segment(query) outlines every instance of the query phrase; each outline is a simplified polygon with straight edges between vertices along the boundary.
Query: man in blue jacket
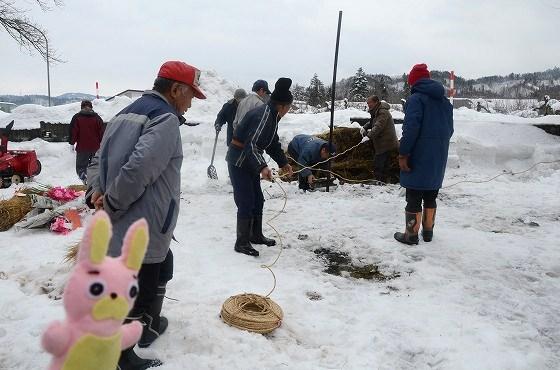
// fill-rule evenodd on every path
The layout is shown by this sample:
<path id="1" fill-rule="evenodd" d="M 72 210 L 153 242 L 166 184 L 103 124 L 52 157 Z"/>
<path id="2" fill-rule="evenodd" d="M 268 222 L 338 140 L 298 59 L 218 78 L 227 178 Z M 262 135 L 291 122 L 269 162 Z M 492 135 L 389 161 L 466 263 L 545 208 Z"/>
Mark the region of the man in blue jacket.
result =
<path id="1" fill-rule="evenodd" d="M 218 113 L 215 123 L 215 128 L 217 132 L 221 131 L 222 126 L 227 123 L 227 130 L 226 145 L 228 146 L 231 141 L 233 133 L 233 124 L 236 114 L 239 102 L 247 96 L 247 92 L 243 89 L 237 89 L 234 93 L 234 97 L 223 105 L 222 109 Z"/>
<path id="2" fill-rule="evenodd" d="M 292 169 L 282 149 L 277 132 L 279 120 L 290 110 L 293 97 L 289 89 L 292 82 L 290 78 L 280 78 L 276 83 L 269 102 L 248 112 L 234 129 L 234 133 L 226 157 L 228 164 L 228 169 L 234 193 L 234 198 L 237 208 L 237 237 L 234 249 L 236 252 L 258 257 L 259 253 L 251 244 L 263 244 L 271 246 L 276 244 L 275 240 L 265 237 L 262 232 L 262 220 L 264 200 L 260 183 L 261 177 L 266 180 L 273 181 L 272 173 L 263 156 L 264 150 L 270 156 L 287 175 L 292 176 Z"/>
<path id="3" fill-rule="evenodd" d="M 331 147 L 328 142 L 319 138 L 309 135 L 301 134 L 295 136 L 288 145 L 288 154 L 300 165 L 307 167 L 313 166 L 320 162 L 328 159 L 330 155 L 334 155 L 336 151 L 334 144 Z M 305 191 L 313 189 L 314 182 L 316 180 L 310 168 L 304 168 L 299 174 L 299 188 Z"/>
<path id="4" fill-rule="evenodd" d="M 428 242 L 432 240 L 436 209 L 436 199 L 443 182 L 448 155 L 448 151 L 450 139 L 453 134 L 453 107 L 445 96 L 445 91 L 442 84 L 431 79 L 426 64 L 417 64 L 412 69 L 408 78 L 408 83 L 411 88 L 411 95 L 406 103 L 403 129 L 399 150 L 400 183 L 406 189 L 405 228 L 405 233 L 396 232 L 393 237 L 399 242 L 411 245 L 419 243 L 418 232 L 422 223 L 422 234 L 424 241 Z M 422 200 L 424 208 L 422 213 Z"/>

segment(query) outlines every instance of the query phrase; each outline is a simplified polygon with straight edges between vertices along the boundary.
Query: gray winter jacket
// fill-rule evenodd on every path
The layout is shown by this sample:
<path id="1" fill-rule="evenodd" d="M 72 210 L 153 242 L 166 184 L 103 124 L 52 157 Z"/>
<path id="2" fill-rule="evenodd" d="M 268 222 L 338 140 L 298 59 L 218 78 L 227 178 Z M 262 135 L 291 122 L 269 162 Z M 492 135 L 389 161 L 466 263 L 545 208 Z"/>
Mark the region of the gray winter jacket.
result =
<path id="1" fill-rule="evenodd" d="M 267 102 L 257 94 L 255 92 L 251 92 L 248 96 L 241 100 L 238 105 L 236 115 L 233 124 L 233 131 L 248 112 L 257 107 L 261 106 Z"/>
<path id="2" fill-rule="evenodd" d="M 104 194 L 104 210 L 109 214 L 113 227 L 113 234 L 108 253 L 111 257 L 121 255 L 121 247 L 126 231 L 133 222 L 144 217 L 149 225 L 149 244 L 143 263 L 149 264 L 162 262 L 166 257 L 178 216 L 180 189 L 180 173 L 183 157 L 179 124 L 184 120 L 167 101 L 164 96 L 154 91 L 146 91 L 142 96 L 116 115 L 108 124 L 100 148 L 88 169 L 88 180 L 93 191 L 98 191 Z"/>

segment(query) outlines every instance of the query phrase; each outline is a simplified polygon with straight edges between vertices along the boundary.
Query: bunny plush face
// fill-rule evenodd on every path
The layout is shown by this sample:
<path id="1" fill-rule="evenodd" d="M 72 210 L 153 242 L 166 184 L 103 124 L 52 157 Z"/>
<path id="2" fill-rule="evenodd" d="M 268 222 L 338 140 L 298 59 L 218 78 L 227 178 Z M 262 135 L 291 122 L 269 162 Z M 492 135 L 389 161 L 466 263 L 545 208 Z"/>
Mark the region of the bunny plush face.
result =
<path id="1" fill-rule="evenodd" d="M 104 335 L 106 330 L 113 326 L 120 326 L 130 310 L 139 291 L 137 277 L 148 242 L 148 232 L 146 223 L 143 219 L 131 226 L 124 240 L 121 256 L 117 258 L 105 257 L 111 236 L 111 224 L 106 214 L 96 214 L 90 226 L 85 232 L 79 251 L 77 264 L 73 273 L 67 284 L 64 294 L 64 304 L 69 321 L 80 321 L 88 323 L 97 328 L 98 334 Z"/>

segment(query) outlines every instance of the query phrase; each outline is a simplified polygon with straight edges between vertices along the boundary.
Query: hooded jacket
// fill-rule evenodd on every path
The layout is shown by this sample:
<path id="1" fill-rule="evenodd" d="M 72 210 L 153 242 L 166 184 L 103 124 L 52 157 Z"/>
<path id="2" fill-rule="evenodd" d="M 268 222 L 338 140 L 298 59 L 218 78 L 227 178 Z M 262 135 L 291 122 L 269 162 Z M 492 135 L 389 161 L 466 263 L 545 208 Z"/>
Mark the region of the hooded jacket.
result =
<path id="1" fill-rule="evenodd" d="M 104 132 L 104 123 L 100 116 L 92 110 L 82 110 L 73 116 L 70 125 L 70 129 L 69 144 L 76 144 L 76 152 L 88 152 L 95 153 L 99 148 Z"/>
<path id="2" fill-rule="evenodd" d="M 454 131 L 453 126 L 453 107 L 445 96 L 443 84 L 430 79 L 420 79 L 412 88 L 410 97 L 407 101 L 405 107 L 405 114 L 399 151 L 400 155 L 408 155 L 410 172 L 400 171 L 400 182 L 403 187 L 418 190 L 435 190 L 441 188 L 445 172 L 448 155 L 449 143 Z"/>

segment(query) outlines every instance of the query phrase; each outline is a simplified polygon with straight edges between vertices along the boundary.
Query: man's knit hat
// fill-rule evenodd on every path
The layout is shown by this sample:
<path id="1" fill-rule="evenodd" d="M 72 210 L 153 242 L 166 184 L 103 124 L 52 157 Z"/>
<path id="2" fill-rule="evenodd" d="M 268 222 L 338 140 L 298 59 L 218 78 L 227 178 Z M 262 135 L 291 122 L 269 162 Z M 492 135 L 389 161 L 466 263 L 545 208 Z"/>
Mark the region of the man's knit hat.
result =
<path id="1" fill-rule="evenodd" d="M 426 64 L 418 64 L 414 65 L 409 74 L 408 79 L 408 85 L 412 87 L 413 85 L 417 83 L 418 80 L 425 78 L 430 78 L 430 73 L 428 69 Z"/>
<path id="2" fill-rule="evenodd" d="M 291 78 L 279 78 L 275 84 L 275 88 L 271 96 L 271 100 L 278 103 L 282 103 L 291 104 L 293 101 L 293 96 L 289 89 L 290 89 L 292 82 Z"/>
<path id="3" fill-rule="evenodd" d="M 234 99 L 238 100 L 238 101 L 246 97 L 247 95 L 246 91 L 243 89 L 236 89 L 234 93 Z"/>

